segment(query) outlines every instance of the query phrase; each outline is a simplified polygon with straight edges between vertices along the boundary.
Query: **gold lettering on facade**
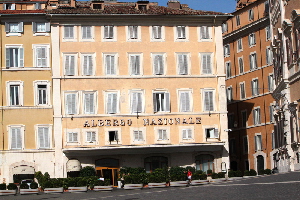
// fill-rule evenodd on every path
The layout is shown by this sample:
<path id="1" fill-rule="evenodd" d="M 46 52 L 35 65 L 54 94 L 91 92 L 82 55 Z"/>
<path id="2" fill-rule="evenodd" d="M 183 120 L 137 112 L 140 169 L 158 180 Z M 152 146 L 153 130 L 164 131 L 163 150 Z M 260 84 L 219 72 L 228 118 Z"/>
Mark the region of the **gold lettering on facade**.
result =
<path id="1" fill-rule="evenodd" d="M 157 125 L 155 119 L 152 119 L 152 121 L 150 125 Z"/>
<path id="2" fill-rule="evenodd" d="M 90 127 L 90 126 L 87 120 L 86 120 L 84 124 L 84 127 Z"/>
<path id="3" fill-rule="evenodd" d="M 129 119 L 128 118 L 127 123 L 130 127 L 132 125 L 132 121 L 133 120 Z"/>
<path id="4" fill-rule="evenodd" d="M 168 119 L 166 118 L 164 118 L 164 125 L 167 125 Z"/>
<path id="5" fill-rule="evenodd" d="M 186 118 L 183 118 L 182 124 L 188 124 Z"/>
<path id="6" fill-rule="evenodd" d="M 144 123 L 144 126 L 149 125 L 149 119 L 143 119 Z"/>
<path id="7" fill-rule="evenodd" d="M 200 117 L 196 117 L 196 124 L 201 124 L 201 118 Z"/>
<path id="8" fill-rule="evenodd" d="M 105 120 L 106 124 L 106 126 L 111 126 L 111 120 Z"/>
<path id="9" fill-rule="evenodd" d="M 194 124 L 193 118 L 191 116 L 189 119 L 189 124 Z"/>
<path id="10" fill-rule="evenodd" d="M 102 120 L 98 120 L 98 125 L 99 127 L 104 126 L 104 121 Z"/>
<path id="11" fill-rule="evenodd" d="M 120 126 L 125 126 L 125 122 L 122 118 L 120 121 Z"/>
<path id="12" fill-rule="evenodd" d="M 169 120 L 169 124 L 172 125 L 173 123 L 173 119 L 171 117 Z"/>
<path id="13" fill-rule="evenodd" d="M 175 122 L 176 126 L 178 124 L 180 124 L 180 118 L 175 118 Z"/>
<path id="14" fill-rule="evenodd" d="M 113 126 L 119 126 L 118 120 L 117 119 L 113 119 Z"/>
<path id="15" fill-rule="evenodd" d="M 92 121 L 92 127 L 97 127 L 97 124 L 94 123 L 94 120 L 90 120 Z"/>
<path id="16" fill-rule="evenodd" d="M 158 125 L 163 125 L 163 123 L 162 118 L 158 118 Z"/>

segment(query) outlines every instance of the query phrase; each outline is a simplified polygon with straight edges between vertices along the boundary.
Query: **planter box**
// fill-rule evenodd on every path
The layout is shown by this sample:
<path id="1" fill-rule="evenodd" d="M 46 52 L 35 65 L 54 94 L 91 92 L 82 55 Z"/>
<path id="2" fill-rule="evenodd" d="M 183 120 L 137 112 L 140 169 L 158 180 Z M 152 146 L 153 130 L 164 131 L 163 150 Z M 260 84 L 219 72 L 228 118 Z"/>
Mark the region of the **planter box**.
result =
<path id="1" fill-rule="evenodd" d="M 202 185 L 210 183 L 209 182 L 209 180 L 192 180 L 191 183 L 191 185 Z"/>
<path id="2" fill-rule="evenodd" d="M 20 189 L 20 193 L 21 195 L 24 194 L 38 194 L 39 193 L 39 189 L 38 188 L 36 189 Z"/>
<path id="3" fill-rule="evenodd" d="M 84 187 L 68 187 L 69 192 L 76 192 L 74 193 L 79 192 L 87 192 L 87 186 L 82 186 Z"/>
<path id="4" fill-rule="evenodd" d="M 143 184 L 125 184 L 124 187 L 124 189 L 128 190 L 133 189 L 142 189 L 143 188 Z"/>
<path id="5" fill-rule="evenodd" d="M 44 189 L 44 193 L 63 193 L 64 192 L 63 187 L 59 188 L 46 188 Z"/>
<path id="6" fill-rule="evenodd" d="M 219 178 L 217 179 L 211 179 L 210 182 L 215 183 L 216 183 L 219 182 L 217 183 L 223 182 L 228 180 L 225 178 Z"/>
<path id="7" fill-rule="evenodd" d="M 0 190 L 0 196 L 5 195 L 16 195 L 17 191 L 18 190 Z"/>
<path id="8" fill-rule="evenodd" d="M 113 186 L 112 185 L 110 186 L 94 186 L 94 189 L 92 190 L 97 191 L 112 191 L 113 190 Z"/>
<path id="9" fill-rule="evenodd" d="M 151 188 L 161 188 L 166 187 L 166 183 L 148 183 L 148 187 Z"/>
<path id="10" fill-rule="evenodd" d="M 187 183 L 189 182 L 185 181 L 170 181 L 170 186 L 173 187 L 180 187 L 187 186 Z"/>

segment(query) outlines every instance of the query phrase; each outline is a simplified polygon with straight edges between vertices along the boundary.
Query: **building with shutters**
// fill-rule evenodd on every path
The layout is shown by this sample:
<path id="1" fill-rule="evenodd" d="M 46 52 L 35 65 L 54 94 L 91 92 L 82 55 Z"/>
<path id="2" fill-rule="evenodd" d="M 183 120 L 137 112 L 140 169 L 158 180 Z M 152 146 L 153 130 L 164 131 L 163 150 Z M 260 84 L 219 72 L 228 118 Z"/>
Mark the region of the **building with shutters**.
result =
<path id="1" fill-rule="evenodd" d="M 53 92 L 55 149 L 56 155 L 55 175 L 61 177 L 76 176 L 81 166 L 94 166 L 98 175 L 110 178 L 115 186 L 119 168 L 123 166 L 134 167 L 145 167 L 148 173 L 158 167 L 171 166 L 194 166 L 205 171 L 211 169 L 215 172 L 219 172 L 228 166 L 227 116 L 226 105 L 225 80 L 221 24 L 228 18 L 227 14 L 192 10 L 178 2 L 170 1 L 167 8 L 147 1 L 139 1 L 135 3 L 101 2 L 70 2 L 69 9 L 51 1 L 52 10 L 47 13 L 51 21 L 53 77 Z"/>
<path id="2" fill-rule="evenodd" d="M 1 124 L 1 134 L 0 141 L 1 145 L 0 166 L 0 178 L 1 182 L 17 182 L 22 179 L 33 178 L 34 172 L 45 168 L 49 173 L 54 174 L 54 147 L 52 131 L 53 125 L 53 114 L 51 84 L 52 75 L 51 68 L 51 41 L 50 24 L 46 17 L 45 7 L 48 1 L 0 1 L 1 29 L 0 28 L 1 45 L 1 69 L 0 73 L 1 81 L 1 108 L 0 112 Z"/>
<path id="3" fill-rule="evenodd" d="M 273 63 L 271 45 L 271 34 L 269 14 L 269 4 L 267 0 L 241 0 L 237 2 L 236 11 L 232 13 L 233 17 L 223 24 L 223 35 L 226 78 L 226 83 L 228 114 L 228 128 L 233 130 L 229 132 L 229 145 L 230 169 L 243 171 L 247 170 L 254 169 L 258 172 L 267 168 L 272 169 L 275 167 L 273 162 L 274 144 L 274 118 L 273 113 L 275 102 L 272 96 L 274 85 Z"/>
<path id="4" fill-rule="evenodd" d="M 274 68 L 275 88 L 273 94 L 273 96 L 276 102 L 275 111 L 275 147 L 275 151 L 273 152 L 274 166 L 276 166 L 278 170 L 282 172 L 298 170 L 300 169 L 299 144 L 299 106 L 300 98 L 299 89 L 300 81 L 299 83 L 300 49 L 300 26 L 299 22 L 300 8 L 300 2 L 296 0 L 270 0 L 270 20 L 272 32 L 272 48 L 274 55 Z"/>

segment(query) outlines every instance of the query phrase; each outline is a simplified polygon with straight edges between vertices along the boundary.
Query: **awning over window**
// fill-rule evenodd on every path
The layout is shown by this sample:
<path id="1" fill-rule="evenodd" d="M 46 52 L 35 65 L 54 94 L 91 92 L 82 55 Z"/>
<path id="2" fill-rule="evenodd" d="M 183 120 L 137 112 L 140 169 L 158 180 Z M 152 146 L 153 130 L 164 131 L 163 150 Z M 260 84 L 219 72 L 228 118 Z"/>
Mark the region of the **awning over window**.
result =
<path id="1" fill-rule="evenodd" d="M 21 165 L 21 166 L 14 167 L 13 170 L 13 174 L 34 174 L 35 172 L 34 168 L 30 166 L 25 165 Z"/>
<path id="2" fill-rule="evenodd" d="M 76 171 L 80 171 L 81 167 L 81 163 L 77 160 L 69 160 L 67 163 L 67 172 Z"/>

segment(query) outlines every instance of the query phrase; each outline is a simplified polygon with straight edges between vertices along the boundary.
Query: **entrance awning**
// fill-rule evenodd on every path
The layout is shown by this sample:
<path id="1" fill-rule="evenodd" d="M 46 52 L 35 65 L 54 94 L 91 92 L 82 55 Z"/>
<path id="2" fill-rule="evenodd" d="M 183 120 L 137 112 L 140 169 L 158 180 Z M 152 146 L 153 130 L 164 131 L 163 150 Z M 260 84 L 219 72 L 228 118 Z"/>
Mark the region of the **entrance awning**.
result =
<path id="1" fill-rule="evenodd" d="M 21 165 L 21 166 L 14 167 L 12 171 L 13 171 L 13 174 L 34 174 L 35 172 L 34 168 L 30 166 L 25 165 Z"/>
<path id="2" fill-rule="evenodd" d="M 67 163 L 67 164 L 66 168 L 67 172 L 76 171 L 80 171 L 81 167 L 81 163 L 77 160 L 69 160 Z"/>
<path id="3" fill-rule="evenodd" d="M 87 147 L 83 148 L 77 147 L 79 148 L 73 148 L 63 149 L 63 152 L 68 156 L 82 156 L 86 155 L 90 156 L 102 154 L 100 155 L 109 155 L 134 154 L 169 153 L 183 152 L 206 151 L 220 151 L 222 150 L 224 146 L 224 142 L 217 142 L 215 143 L 200 143 L 202 144 L 196 143 L 191 144 L 173 145 L 168 144 L 162 145 L 163 144 L 151 145 L 142 145 L 144 146 L 133 145 L 123 146 L 125 145 L 113 146 L 96 147 L 86 148 Z"/>

